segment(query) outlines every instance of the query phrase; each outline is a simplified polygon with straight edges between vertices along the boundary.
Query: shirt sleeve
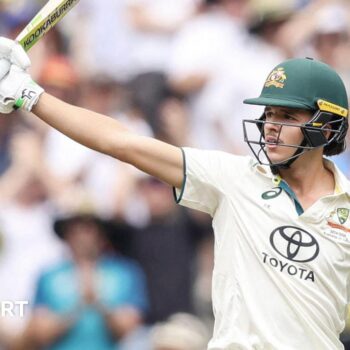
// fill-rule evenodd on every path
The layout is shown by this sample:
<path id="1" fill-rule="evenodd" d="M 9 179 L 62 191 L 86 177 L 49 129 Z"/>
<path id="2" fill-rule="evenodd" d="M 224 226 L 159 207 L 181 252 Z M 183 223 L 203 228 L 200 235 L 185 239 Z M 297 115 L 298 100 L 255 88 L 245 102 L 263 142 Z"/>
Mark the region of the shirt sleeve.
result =
<path id="1" fill-rule="evenodd" d="M 184 206 L 204 212 L 213 216 L 222 198 L 229 193 L 234 192 L 236 186 L 239 186 L 240 180 L 244 175 L 251 160 L 250 157 L 235 156 L 226 152 L 201 150 L 190 148 L 183 148 L 184 173 L 184 180 L 181 189 L 174 189 L 174 194 L 176 202 Z"/>

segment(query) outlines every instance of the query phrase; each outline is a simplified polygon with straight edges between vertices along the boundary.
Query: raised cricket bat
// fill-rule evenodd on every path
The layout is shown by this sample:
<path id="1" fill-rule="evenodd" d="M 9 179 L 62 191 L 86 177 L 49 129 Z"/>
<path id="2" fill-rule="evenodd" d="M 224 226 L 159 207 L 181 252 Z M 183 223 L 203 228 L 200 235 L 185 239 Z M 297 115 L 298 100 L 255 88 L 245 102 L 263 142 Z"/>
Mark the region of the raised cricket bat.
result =
<path id="1" fill-rule="evenodd" d="M 49 0 L 46 4 L 37 14 L 16 38 L 16 41 L 20 43 L 26 52 L 33 46 L 53 27 L 80 1 L 78 0 Z"/>
<path id="2" fill-rule="evenodd" d="M 78 0 L 49 0 L 46 4 L 22 31 L 15 40 L 25 49 L 23 50 L 27 51 L 33 46 L 53 27 L 80 1 Z M 10 66 L 10 62 L 6 60 L 0 60 L 0 80 L 4 77 L 9 70 Z"/>

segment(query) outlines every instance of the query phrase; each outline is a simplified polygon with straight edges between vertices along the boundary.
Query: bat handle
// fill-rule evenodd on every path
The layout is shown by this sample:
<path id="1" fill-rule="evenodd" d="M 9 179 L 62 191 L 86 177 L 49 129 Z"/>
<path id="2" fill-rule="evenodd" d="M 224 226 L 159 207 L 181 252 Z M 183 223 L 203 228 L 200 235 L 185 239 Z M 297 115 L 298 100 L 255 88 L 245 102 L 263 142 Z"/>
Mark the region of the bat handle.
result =
<path id="1" fill-rule="evenodd" d="M 11 66 L 11 64 L 8 60 L 4 59 L 0 59 L 0 81 L 4 78 L 9 71 Z"/>

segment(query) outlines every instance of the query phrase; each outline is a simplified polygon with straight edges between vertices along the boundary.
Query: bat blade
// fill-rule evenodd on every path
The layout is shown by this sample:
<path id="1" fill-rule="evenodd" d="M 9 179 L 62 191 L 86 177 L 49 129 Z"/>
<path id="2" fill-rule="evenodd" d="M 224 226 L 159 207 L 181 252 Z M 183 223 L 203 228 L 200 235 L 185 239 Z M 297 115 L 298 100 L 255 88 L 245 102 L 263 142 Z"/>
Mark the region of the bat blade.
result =
<path id="1" fill-rule="evenodd" d="M 16 41 L 20 43 L 20 44 L 26 52 L 33 46 L 53 27 L 81 0 L 49 0 L 46 4 L 16 38 Z"/>

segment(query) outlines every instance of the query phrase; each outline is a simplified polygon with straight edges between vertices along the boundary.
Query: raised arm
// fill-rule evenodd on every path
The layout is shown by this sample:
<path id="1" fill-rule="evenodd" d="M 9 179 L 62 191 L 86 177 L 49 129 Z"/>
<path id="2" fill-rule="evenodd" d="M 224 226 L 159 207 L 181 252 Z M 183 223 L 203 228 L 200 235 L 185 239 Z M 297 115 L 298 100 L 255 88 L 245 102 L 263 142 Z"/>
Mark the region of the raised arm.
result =
<path id="1" fill-rule="evenodd" d="M 181 151 L 179 148 L 152 138 L 140 136 L 130 132 L 119 122 L 109 117 L 81 108 L 66 103 L 48 94 L 43 93 L 38 102 L 33 108 L 32 112 L 45 122 L 77 142 L 97 151 L 111 156 L 122 161 L 133 165 L 139 169 L 175 187 L 181 187 L 183 179 L 183 161 Z"/>
<path id="2" fill-rule="evenodd" d="M 183 163 L 181 149 L 151 138 L 139 136 L 130 132 L 119 122 L 109 117 L 95 113 L 91 111 L 70 105 L 48 94 L 32 80 L 27 70 L 30 65 L 30 60 L 19 44 L 5 38 L 0 38 L 0 113 L 9 114 L 15 109 L 21 108 L 34 113 L 41 119 L 59 131 L 76 141 L 92 149 L 109 155 L 115 158 L 133 165 L 139 169 L 175 187 L 181 187 L 183 179 Z"/>

